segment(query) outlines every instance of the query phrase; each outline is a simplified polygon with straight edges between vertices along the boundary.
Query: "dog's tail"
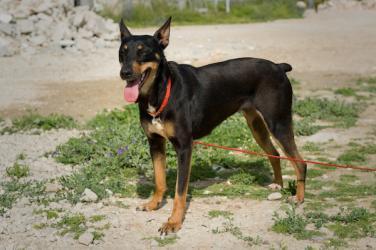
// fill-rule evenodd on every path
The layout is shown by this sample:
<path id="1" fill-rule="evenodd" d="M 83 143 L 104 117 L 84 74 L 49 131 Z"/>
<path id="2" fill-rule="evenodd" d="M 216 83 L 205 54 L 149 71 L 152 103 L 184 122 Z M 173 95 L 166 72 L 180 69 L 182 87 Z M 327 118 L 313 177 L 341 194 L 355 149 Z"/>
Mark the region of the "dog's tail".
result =
<path id="1" fill-rule="evenodd" d="M 277 65 L 285 72 L 289 72 L 292 71 L 292 66 L 290 64 L 286 63 L 281 63 Z"/>

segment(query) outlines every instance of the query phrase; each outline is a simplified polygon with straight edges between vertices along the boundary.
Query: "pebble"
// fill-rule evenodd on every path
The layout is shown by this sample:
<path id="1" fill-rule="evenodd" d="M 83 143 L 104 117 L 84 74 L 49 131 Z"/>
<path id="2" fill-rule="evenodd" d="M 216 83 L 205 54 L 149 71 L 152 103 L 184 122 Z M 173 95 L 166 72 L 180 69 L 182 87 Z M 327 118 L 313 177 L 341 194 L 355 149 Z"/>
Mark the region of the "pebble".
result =
<path id="1" fill-rule="evenodd" d="M 282 198 L 282 194 L 278 192 L 274 192 L 274 193 L 269 194 L 267 198 L 267 200 L 273 201 L 274 200 L 280 200 Z"/>

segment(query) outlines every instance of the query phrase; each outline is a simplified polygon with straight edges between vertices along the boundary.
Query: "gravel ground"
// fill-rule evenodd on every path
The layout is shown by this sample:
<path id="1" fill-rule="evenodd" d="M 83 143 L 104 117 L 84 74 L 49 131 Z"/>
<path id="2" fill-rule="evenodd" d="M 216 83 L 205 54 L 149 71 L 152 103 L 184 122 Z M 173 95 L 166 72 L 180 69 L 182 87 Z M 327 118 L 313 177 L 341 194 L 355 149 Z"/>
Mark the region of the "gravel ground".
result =
<path id="1" fill-rule="evenodd" d="M 279 62 L 290 62 L 294 67 L 293 76 L 302 81 L 302 95 L 309 95 L 313 90 L 336 86 L 347 86 L 361 75 L 376 75 L 376 24 L 375 11 L 346 10 L 341 12 L 324 11 L 301 20 L 288 20 L 254 24 L 173 27 L 170 46 L 167 50 L 167 57 L 172 60 L 200 65 L 211 62 L 235 57 L 250 56 L 267 58 Z M 42 113 L 58 112 L 71 115 L 83 121 L 103 108 L 113 108 L 123 105 L 121 90 L 122 85 L 117 76 L 119 69 L 116 49 L 103 49 L 91 54 L 84 55 L 61 51 L 46 51 L 35 55 L 0 58 L 0 114 L 6 118 L 23 114 L 27 108 L 35 108 Z M 178 241 L 165 247 L 171 249 L 243 249 L 250 248 L 246 241 L 240 240 L 229 233 L 213 234 L 212 230 L 223 227 L 224 218 L 209 219 L 208 212 L 215 209 L 234 212 L 234 225 L 240 228 L 244 235 L 260 239 L 254 249 L 280 249 L 287 245 L 289 249 L 303 249 L 308 245 L 317 248 L 323 245 L 322 237 L 311 241 L 299 241 L 292 237 L 274 233 L 270 229 L 273 224 L 272 215 L 284 204 L 279 201 L 258 201 L 242 199 L 228 199 L 221 197 L 191 199 L 183 229 L 177 233 Z M 172 200 L 167 200 L 167 204 L 160 210 L 148 213 L 134 211 L 141 199 L 112 197 L 97 203 L 78 203 L 75 207 L 64 201 L 50 203 L 49 208 L 83 213 L 87 217 L 103 213 L 106 217 L 104 221 L 92 223 L 91 228 L 99 227 L 106 223 L 111 225 L 102 240 L 95 240 L 89 248 L 98 249 L 153 249 L 158 247 L 156 230 L 168 217 L 172 207 Z M 47 227 L 39 230 L 32 226 L 39 223 L 54 223 L 44 216 L 33 213 L 36 209 L 46 209 L 43 205 L 32 203 L 26 198 L 22 198 L 0 220 L 0 249 L 88 249 L 71 235 L 59 236 L 56 228 Z M 18 154 L 23 153 L 27 156 L 24 162 L 31 166 L 29 179 L 46 180 L 73 172 L 72 168 L 57 163 L 44 155 L 71 137 L 79 136 L 79 131 L 58 130 L 37 135 L 20 133 L 0 136 L 0 178 L 6 180 L 5 169 L 14 163 Z M 316 141 L 323 138 L 341 137 L 340 145 L 357 138 L 366 139 L 375 126 L 374 104 L 362 113 L 356 128 L 349 130 L 323 130 L 311 138 L 302 138 L 301 141 Z M 373 237 L 350 241 L 350 249 L 376 249 L 376 241 Z M 134 34 L 152 33 L 154 29 L 136 29 Z M 120 208 L 115 205 L 119 200 L 130 207 Z"/>

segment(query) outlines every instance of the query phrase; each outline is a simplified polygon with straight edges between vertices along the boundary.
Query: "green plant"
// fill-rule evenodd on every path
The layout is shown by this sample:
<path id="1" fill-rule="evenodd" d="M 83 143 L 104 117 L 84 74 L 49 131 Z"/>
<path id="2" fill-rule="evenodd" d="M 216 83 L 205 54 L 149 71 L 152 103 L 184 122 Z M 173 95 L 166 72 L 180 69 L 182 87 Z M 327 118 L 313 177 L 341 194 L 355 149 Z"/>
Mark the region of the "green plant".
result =
<path id="1" fill-rule="evenodd" d="M 16 161 L 12 167 L 8 167 L 6 170 L 7 175 L 10 177 L 18 179 L 25 177 L 26 177 L 29 175 L 29 171 L 30 171 L 28 166 L 20 164 L 17 162 Z"/>
<path id="2" fill-rule="evenodd" d="M 246 0 L 239 3 L 232 3 L 231 9 L 231 13 L 226 13 L 224 2 L 219 1 L 218 7 L 216 10 L 211 1 L 205 0 L 205 5 L 207 9 L 206 13 L 201 13 L 196 10 L 194 5 L 188 6 L 184 9 L 179 9 L 168 0 L 156 0 L 151 2 L 150 6 L 139 4 L 133 6 L 132 13 L 131 15 L 124 15 L 124 13 L 115 14 L 111 9 L 105 8 L 100 14 L 103 16 L 111 18 L 118 22 L 123 15 L 125 18 L 127 25 L 139 27 L 140 26 L 149 26 L 160 25 L 167 16 L 173 16 L 173 24 L 199 24 L 222 23 L 240 23 L 260 21 L 265 21 L 286 18 L 296 18 L 302 16 L 302 11 L 297 8 L 294 1 L 290 0 L 265 1 L 253 0 Z"/>
<path id="3" fill-rule="evenodd" d="M 335 93 L 340 95 L 347 96 L 356 96 L 356 91 L 352 88 L 340 88 L 336 90 L 335 89 Z"/>
<path id="4" fill-rule="evenodd" d="M 218 217 L 229 218 L 234 215 L 233 214 L 233 213 L 228 211 L 218 210 L 210 210 L 208 214 L 210 218 L 216 218 Z"/>
<path id="5" fill-rule="evenodd" d="M 294 127 L 293 125 L 294 130 L 294 134 L 300 136 L 307 136 L 312 135 L 316 133 L 320 130 L 326 127 L 322 126 L 316 125 L 314 125 L 314 120 L 311 118 L 305 118 L 298 120 L 294 121 Z"/>
<path id="6" fill-rule="evenodd" d="M 63 115 L 55 114 L 51 114 L 47 116 L 43 116 L 32 112 L 29 112 L 27 115 L 17 118 L 12 121 L 12 126 L 3 128 L 0 132 L 2 134 L 6 132 L 11 133 L 15 133 L 21 131 L 26 131 L 32 129 L 36 129 L 47 130 L 63 128 L 73 128 L 77 126 L 75 120 L 71 117 Z"/>
<path id="7" fill-rule="evenodd" d="M 87 229 L 86 223 L 86 219 L 84 215 L 80 213 L 76 213 L 78 214 L 67 214 L 63 216 L 61 220 L 54 225 L 56 227 L 60 230 L 59 233 L 61 235 L 66 235 L 67 233 L 71 233 L 73 234 L 75 239 L 78 239 Z"/>

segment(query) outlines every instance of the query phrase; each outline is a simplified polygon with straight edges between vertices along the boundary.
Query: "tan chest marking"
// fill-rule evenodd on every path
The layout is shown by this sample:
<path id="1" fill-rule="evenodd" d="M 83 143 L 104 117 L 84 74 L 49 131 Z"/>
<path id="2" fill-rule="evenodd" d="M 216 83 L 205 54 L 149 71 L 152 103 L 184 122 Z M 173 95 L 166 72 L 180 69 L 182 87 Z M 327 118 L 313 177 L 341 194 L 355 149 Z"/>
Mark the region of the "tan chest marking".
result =
<path id="1" fill-rule="evenodd" d="M 152 123 L 151 122 L 147 122 L 143 124 L 145 131 L 148 135 L 155 134 L 157 134 L 167 139 L 175 136 L 174 124 L 173 123 L 168 121 L 166 122 L 161 121 L 157 119 L 156 120 L 156 121 Z"/>

